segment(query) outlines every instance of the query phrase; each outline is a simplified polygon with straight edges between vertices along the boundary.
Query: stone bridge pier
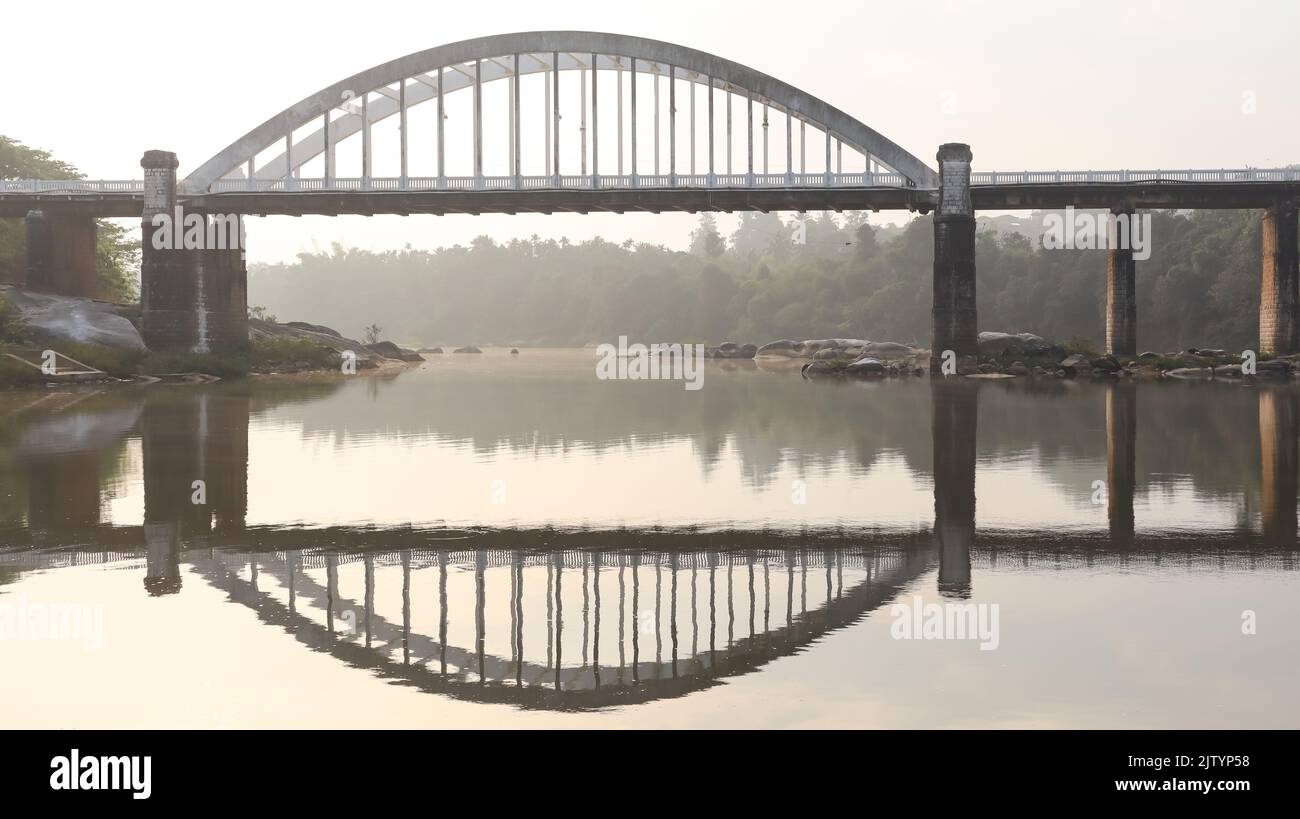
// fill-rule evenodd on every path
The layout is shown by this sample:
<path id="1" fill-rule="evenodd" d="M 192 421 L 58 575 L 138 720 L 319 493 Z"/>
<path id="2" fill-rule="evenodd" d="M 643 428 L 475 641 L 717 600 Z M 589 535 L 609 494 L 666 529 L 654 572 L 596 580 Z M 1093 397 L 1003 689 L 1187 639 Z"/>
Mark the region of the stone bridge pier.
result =
<path id="1" fill-rule="evenodd" d="M 26 279 L 23 285 L 30 290 L 58 295 L 93 298 L 99 295 L 96 265 L 97 247 L 97 223 L 93 216 L 73 215 L 44 210 L 31 210 L 26 215 Z"/>
<path id="2" fill-rule="evenodd" d="M 975 237 L 976 225 L 970 187 L 972 154 L 968 144 L 949 143 L 941 146 L 937 154 L 940 180 L 939 198 L 934 218 L 934 237 L 931 372 L 940 372 L 945 351 L 952 351 L 960 362 L 972 366 L 978 355 L 978 331 L 976 297 Z"/>
<path id="3" fill-rule="evenodd" d="M 244 255 L 242 218 L 237 215 L 188 212 L 177 201 L 176 154 L 153 150 L 146 152 L 141 161 L 145 181 L 142 226 L 142 265 L 141 270 L 142 334 L 149 349 L 221 354 L 246 355 L 248 351 L 247 298 L 247 273 Z"/>
<path id="4" fill-rule="evenodd" d="M 1111 230 L 1119 232 L 1108 236 L 1110 240 L 1107 259 L 1107 265 L 1105 346 L 1107 354 L 1137 356 L 1137 319 L 1136 266 L 1131 242 L 1134 236 L 1136 213 L 1131 209 L 1112 209 Z M 1124 241 L 1114 241 L 1122 236 Z"/>
<path id="5" fill-rule="evenodd" d="M 1274 356 L 1300 352 L 1300 251 L 1297 246 L 1297 205 L 1293 202 L 1277 205 L 1265 210 L 1263 218 L 1261 295 L 1260 308 L 1260 354 Z"/>

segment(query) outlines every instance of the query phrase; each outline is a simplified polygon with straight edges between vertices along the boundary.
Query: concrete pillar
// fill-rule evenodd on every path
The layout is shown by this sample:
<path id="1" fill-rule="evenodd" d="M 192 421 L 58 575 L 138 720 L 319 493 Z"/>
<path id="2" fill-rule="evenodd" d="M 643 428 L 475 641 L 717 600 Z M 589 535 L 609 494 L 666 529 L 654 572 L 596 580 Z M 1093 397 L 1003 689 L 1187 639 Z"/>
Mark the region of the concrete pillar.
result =
<path id="1" fill-rule="evenodd" d="M 1136 448 L 1137 394 L 1136 385 L 1130 382 L 1108 384 L 1106 401 L 1107 483 L 1108 518 L 1112 545 L 1124 548 L 1132 545 L 1135 528 L 1134 499 L 1136 478 L 1135 459 Z"/>
<path id="2" fill-rule="evenodd" d="M 183 225 L 171 225 L 176 213 L 176 170 L 179 164 L 174 153 L 150 149 L 141 159 L 144 181 L 142 224 L 142 264 L 141 269 L 142 335 L 146 345 L 152 350 L 192 350 L 197 336 L 195 307 L 196 301 L 194 266 L 180 239 Z"/>
<path id="3" fill-rule="evenodd" d="M 1106 349 L 1107 354 L 1133 356 L 1137 355 L 1135 264 L 1131 243 L 1126 241 L 1124 247 L 1112 247 L 1108 250 L 1107 267 Z M 1114 216 L 1128 220 L 1131 224 L 1134 215 L 1132 211 L 1115 211 Z M 1116 236 L 1110 235 L 1111 245 L 1117 245 Z"/>
<path id="4" fill-rule="evenodd" d="M 97 245 L 97 223 L 93 217 L 66 215 L 33 209 L 26 216 L 26 288 L 38 292 L 90 298 L 100 295 L 96 267 Z"/>
<path id="5" fill-rule="evenodd" d="M 1295 546 L 1297 534 L 1297 506 L 1298 468 L 1300 462 L 1300 404 L 1294 391 L 1289 388 L 1261 388 L 1258 396 L 1259 427 L 1261 450 L 1261 504 L 1262 532 L 1270 545 L 1291 549 Z"/>
<path id="6" fill-rule="evenodd" d="M 940 592 L 946 596 L 969 597 L 971 590 L 971 564 L 970 553 L 975 531 L 976 496 L 975 492 L 978 401 L 978 384 L 967 380 L 949 381 L 936 379 L 931 381 L 935 532 L 940 558 L 938 582 Z"/>
<path id="7" fill-rule="evenodd" d="M 1297 207 L 1293 202 L 1272 207 L 1263 212 L 1262 269 L 1260 310 L 1260 354 L 1276 356 L 1300 352 L 1300 264 L 1297 247 Z"/>
<path id="8" fill-rule="evenodd" d="M 200 351 L 239 356 L 247 355 L 249 350 L 247 288 L 247 270 L 243 247 L 242 217 L 232 214 L 205 217 L 205 221 L 212 226 L 214 234 L 227 236 L 226 247 L 209 248 L 196 253 L 198 302 L 196 321 L 198 331 L 195 346 Z"/>
<path id="9" fill-rule="evenodd" d="M 966 144 L 950 143 L 941 146 L 938 153 L 940 182 L 939 199 L 934 218 L 934 262 L 931 361 L 931 371 L 940 371 L 944 351 L 953 350 L 959 359 L 973 364 L 978 354 L 978 342 L 975 267 L 975 221 L 970 191 L 972 151 Z"/>
<path id="10" fill-rule="evenodd" d="M 32 210 L 27 213 L 25 221 L 26 232 L 25 253 L 25 278 L 17 282 L 27 288 L 40 292 L 48 292 L 52 262 L 53 242 L 49 221 L 43 210 Z"/>
<path id="11" fill-rule="evenodd" d="M 192 213 L 176 206 L 176 155 L 162 151 L 147 151 L 141 161 L 145 179 L 141 286 L 143 315 L 142 332 L 146 345 L 155 350 L 182 350 L 194 352 L 243 355 L 247 353 L 247 274 L 244 256 L 242 220 L 237 215 Z"/>

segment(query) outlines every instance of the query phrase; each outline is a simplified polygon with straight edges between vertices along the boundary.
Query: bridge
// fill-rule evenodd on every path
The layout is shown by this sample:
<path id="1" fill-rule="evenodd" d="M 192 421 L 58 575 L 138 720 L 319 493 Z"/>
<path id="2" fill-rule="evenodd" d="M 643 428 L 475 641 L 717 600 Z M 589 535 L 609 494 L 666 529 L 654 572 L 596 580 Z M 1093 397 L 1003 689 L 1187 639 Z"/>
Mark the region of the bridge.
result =
<path id="1" fill-rule="evenodd" d="M 1296 244 L 1300 168 L 1242 169 L 975 171 L 970 147 L 952 142 L 939 147 L 936 169 L 861 121 L 814 96 L 755 69 L 694 49 L 639 37 L 587 32 L 529 32 L 480 38 L 427 49 L 360 72 L 303 99 L 270 118 L 178 180 L 176 155 L 160 150 L 144 154 L 142 180 L 0 180 L 0 217 L 26 217 L 28 233 L 27 287 L 72 295 L 94 295 L 94 218 L 141 216 L 144 234 L 142 331 L 150 348 L 237 352 L 247 349 L 246 270 L 241 249 L 155 247 L 150 238 L 180 207 L 200 236 L 243 216 L 290 215 L 716 211 L 907 210 L 935 216 L 932 368 L 946 349 L 968 363 L 977 355 L 974 243 L 975 210 L 1080 207 L 1131 213 L 1144 208 L 1257 208 L 1265 210 L 1259 352 L 1268 356 L 1300 352 L 1300 255 Z M 1136 268 L 1131 249 L 1109 249 L 1105 346 L 1114 355 L 1137 354 Z"/>

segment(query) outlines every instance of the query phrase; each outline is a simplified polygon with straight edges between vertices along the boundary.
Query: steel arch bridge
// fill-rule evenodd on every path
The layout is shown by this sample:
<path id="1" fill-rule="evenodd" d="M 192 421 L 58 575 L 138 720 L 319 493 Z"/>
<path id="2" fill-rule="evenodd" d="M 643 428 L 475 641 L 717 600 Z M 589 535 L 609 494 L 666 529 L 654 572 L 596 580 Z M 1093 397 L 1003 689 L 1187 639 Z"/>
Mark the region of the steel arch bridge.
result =
<path id="1" fill-rule="evenodd" d="M 761 72 L 711 54 L 662 41 L 606 33 L 561 31 L 513 33 L 467 40 L 414 53 L 355 74 L 297 102 L 230 144 L 183 180 L 182 191 L 194 194 L 257 190 L 454 190 L 751 187 L 865 185 L 936 188 L 939 180 L 931 168 L 874 129 L 812 95 Z M 445 165 L 449 132 L 445 99 L 462 91 L 470 96 L 472 144 L 472 175 L 449 176 Z M 408 111 L 430 101 L 437 106 L 435 153 L 436 175 L 411 175 Z M 484 131 L 485 89 L 505 85 L 507 133 L 503 173 L 489 174 Z M 386 178 L 372 175 L 373 126 L 397 116 L 400 175 Z M 360 134 L 361 175 L 344 179 L 335 173 L 334 153 L 340 142 Z M 535 128 L 542 150 L 534 158 L 525 146 L 524 97 L 528 95 Z M 563 120 L 577 112 L 577 145 L 566 141 Z M 323 156 L 323 173 L 314 179 L 302 176 L 303 166 Z M 821 148 L 820 170 L 808 173 L 808 147 Z M 855 172 L 844 173 L 844 147 L 848 147 Z M 257 157 L 279 144 L 283 149 L 258 164 Z M 784 155 L 773 162 L 770 148 L 779 141 Z M 654 128 L 650 140 L 643 139 L 647 124 Z M 565 73 L 577 81 L 562 84 Z"/>
<path id="2" fill-rule="evenodd" d="M 934 169 L 871 127 L 811 94 L 745 65 L 681 45 L 634 36 L 582 31 L 534 31 L 488 36 L 430 48 L 366 69 L 300 100 L 244 134 L 179 181 L 176 197 L 195 211 L 252 215 L 682 211 L 903 209 L 928 213 L 937 205 L 939 178 Z M 974 171 L 969 178 L 975 208 L 1030 209 L 1062 207 L 1265 207 L 1300 196 L 1300 168 L 1273 168 Z M 147 192 L 143 180 L 26 180 L 0 180 L 0 216 L 22 216 L 35 208 L 102 218 L 140 215 Z"/>

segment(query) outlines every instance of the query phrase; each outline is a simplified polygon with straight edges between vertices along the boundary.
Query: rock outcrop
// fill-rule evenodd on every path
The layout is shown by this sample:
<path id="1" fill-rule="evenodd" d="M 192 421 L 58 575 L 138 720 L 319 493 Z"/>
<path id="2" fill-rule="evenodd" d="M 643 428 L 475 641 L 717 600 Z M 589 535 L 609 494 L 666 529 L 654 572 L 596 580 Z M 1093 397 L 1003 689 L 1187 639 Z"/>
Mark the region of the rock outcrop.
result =
<path id="1" fill-rule="evenodd" d="M 1007 353 L 1019 357 L 1046 357 L 1059 358 L 1065 355 L 1065 351 L 1062 347 L 1031 333 L 1012 334 L 1003 332 L 986 331 L 978 334 L 978 349 L 981 356 L 1000 356 Z"/>
<path id="2" fill-rule="evenodd" d="M 145 352 L 146 347 L 138 330 L 129 320 L 120 314 L 120 308 L 112 303 L 84 298 L 78 298 L 31 292 L 7 285 L 0 285 L 0 294 L 18 314 L 36 339 L 56 345 L 60 342 L 101 346 L 112 349 Z"/>
<path id="3" fill-rule="evenodd" d="M 372 352 L 385 358 L 414 363 L 424 361 L 424 357 L 413 351 L 402 348 L 390 341 L 381 341 L 365 346 Z"/>

